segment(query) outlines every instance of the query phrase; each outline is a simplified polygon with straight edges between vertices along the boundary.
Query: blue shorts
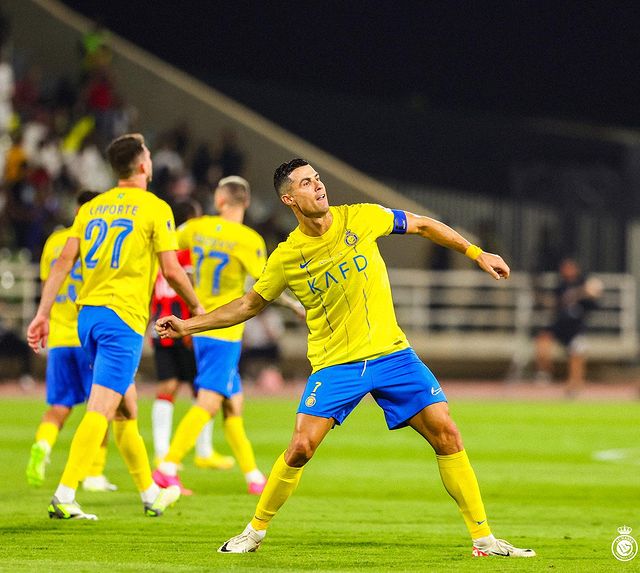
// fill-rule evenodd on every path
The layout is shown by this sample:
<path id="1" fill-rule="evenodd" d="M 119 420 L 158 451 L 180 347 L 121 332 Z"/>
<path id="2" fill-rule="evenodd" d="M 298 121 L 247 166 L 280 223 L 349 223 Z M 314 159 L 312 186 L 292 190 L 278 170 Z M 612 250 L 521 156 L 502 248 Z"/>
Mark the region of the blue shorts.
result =
<path id="1" fill-rule="evenodd" d="M 88 355 L 93 369 L 93 383 L 114 390 L 123 396 L 134 381 L 135 374 L 139 365 L 143 344 L 143 337 L 126 324 L 114 311 L 106 307 L 86 306 L 80 310 L 78 317 L 78 332 L 82 346 Z"/>
<path id="2" fill-rule="evenodd" d="M 370 393 L 377 403 L 383 410 L 389 430 L 406 426 L 409 419 L 426 407 L 434 403 L 446 401 L 446 397 L 436 378 L 418 357 L 411 347 L 376 359 L 327 367 L 311 374 L 302 396 L 297 412 L 325 418 L 334 418 L 340 425 L 366 394 Z"/>
<path id="3" fill-rule="evenodd" d="M 241 382 L 238 366 L 241 350 L 241 341 L 230 341 L 200 336 L 193 336 L 193 346 L 195 354 L 197 372 L 194 382 L 194 390 L 203 389 L 213 391 L 222 395 L 227 398 L 242 391 Z"/>
<path id="4" fill-rule="evenodd" d="M 86 401 L 90 392 L 92 381 L 92 373 L 90 363 L 87 355 L 81 347 L 56 347 L 49 350 L 47 358 L 46 376 L 47 404 L 64 406 L 71 408 Z"/>

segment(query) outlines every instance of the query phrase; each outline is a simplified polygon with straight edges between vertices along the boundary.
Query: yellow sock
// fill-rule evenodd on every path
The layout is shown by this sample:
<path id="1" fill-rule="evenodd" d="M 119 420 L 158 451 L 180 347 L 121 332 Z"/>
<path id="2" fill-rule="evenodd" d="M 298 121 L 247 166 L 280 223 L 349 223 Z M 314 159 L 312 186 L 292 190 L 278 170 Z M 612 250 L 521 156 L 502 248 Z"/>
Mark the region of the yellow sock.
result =
<path id="1" fill-rule="evenodd" d="M 101 445 L 89 469 L 87 476 L 93 477 L 102 476 L 106 462 L 107 450 L 107 446 Z"/>
<path id="2" fill-rule="evenodd" d="M 232 416 L 225 419 L 224 424 L 224 432 L 225 438 L 231 449 L 240 467 L 241 471 L 245 474 L 257 469 L 253 448 L 246 435 L 244 427 L 243 418 L 239 416 Z"/>
<path id="3" fill-rule="evenodd" d="M 198 436 L 211 417 L 210 412 L 194 404 L 189 410 L 182 419 L 178 426 L 171 442 L 169 451 L 163 461 L 179 464 L 187 453 L 194 447 Z"/>
<path id="4" fill-rule="evenodd" d="M 60 483 L 65 486 L 73 489 L 77 489 L 78 482 L 86 476 L 92 461 L 95 457 L 104 438 L 108 425 L 106 417 L 100 413 L 90 411 L 86 412 L 75 433 L 71 443 L 69 455 Z"/>
<path id="5" fill-rule="evenodd" d="M 56 443 L 59 432 L 59 429 L 57 425 L 51 422 L 41 422 L 37 430 L 35 440 L 37 442 L 44 440 L 52 447 Z"/>
<path id="6" fill-rule="evenodd" d="M 473 539 L 490 535 L 491 531 L 488 523 L 477 480 L 465 450 L 463 450 L 455 454 L 436 456 L 442 480 L 446 490 L 457 503 L 466 525 Z"/>
<path id="7" fill-rule="evenodd" d="M 300 468 L 288 466 L 285 461 L 283 453 L 276 461 L 272 469 L 264 490 L 258 502 L 254 517 L 251 522 L 251 526 L 256 530 L 266 530 L 269 523 L 279 509 L 284 503 L 294 492 L 301 478 L 303 467 Z"/>
<path id="8" fill-rule="evenodd" d="M 151 470 L 145 444 L 139 432 L 137 419 L 131 420 L 117 420 L 113 422 L 114 438 L 117 446 L 126 464 L 130 474 L 139 492 L 145 491 L 152 485 L 153 481 L 151 475 Z"/>

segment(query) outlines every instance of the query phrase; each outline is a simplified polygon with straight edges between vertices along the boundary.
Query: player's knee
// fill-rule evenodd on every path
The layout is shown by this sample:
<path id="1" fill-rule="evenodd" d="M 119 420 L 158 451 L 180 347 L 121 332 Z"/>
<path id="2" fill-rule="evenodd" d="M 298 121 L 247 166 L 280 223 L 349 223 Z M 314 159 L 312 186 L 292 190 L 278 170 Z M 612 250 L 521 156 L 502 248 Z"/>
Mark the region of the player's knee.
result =
<path id="1" fill-rule="evenodd" d="M 243 406 L 243 401 L 242 397 L 235 396 L 231 399 L 224 400 L 222 404 L 223 414 L 224 418 L 242 416 Z"/>
<path id="2" fill-rule="evenodd" d="M 196 405 L 201 408 L 207 411 L 211 416 L 215 416 L 220 408 L 224 401 L 224 397 L 222 395 L 212 391 L 201 389 L 198 393 L 196 400 Z"/>
<path id="3" fill-rule="evenodd" d="M 111 419 L 119 421 L 129 420 L 137 418 L 138 413 L 137 402 L 128 400 L 130 401 L 123 400 L 119 405 L 113 415 Z"/>
<path id="4" fill-rule="evenodd" d="M 179 386 L 179 382 L 175 379 L 169 379 L 159 383 L 157 389 L 157 395 L 176 396 Z"/>
<path id="5" fill-rule="evenodd" d="M 54 405 L 48 411 L 43 418 L 43 421 L 51 422 L 57 425 L 60 430 L 68 418 L 71 412 L 71 408 L 65 406 L 59 405 Z"/>
<path id="6" fill-rule="evenodd" d="M 451 419 L 438 425 L 438 427 L 433 430 L 430 441 L 432 446 L 437 454 L 446 455 L 458 452 L 463 449 L 462 439 L 460 433 L 455 424 Z"/>
<path id="7" fill-rule="evenodd" d="M 285 459 L 288 465 L 292 467 L 300 467 L 306 464 L 313 456 L 317 447 L 308 437 L 300 435 L 301 436 L 295 436 L 290 444 L 285 456 Z"/>

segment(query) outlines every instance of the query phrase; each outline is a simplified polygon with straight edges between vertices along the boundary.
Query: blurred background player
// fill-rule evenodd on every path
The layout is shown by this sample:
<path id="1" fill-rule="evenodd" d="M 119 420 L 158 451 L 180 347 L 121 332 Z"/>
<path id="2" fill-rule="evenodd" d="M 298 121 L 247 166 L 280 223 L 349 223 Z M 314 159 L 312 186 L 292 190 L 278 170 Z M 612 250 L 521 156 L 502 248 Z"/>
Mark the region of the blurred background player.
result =
<path id="1" fill-rule="evenodd" d="M 155 399 L 152 408 L 152 420 L 155 466 L 159 465 L 169 451 L 173 422 L 174 402 L 181 383 L 193 384 L 196 370 L 192 341 L 190 337 L 178 340 L 160 339 L 152 327 L 151 336 L 158 382 Z M 188 307 L 166 280 L 160 271 L 154 286 L 151 307 L 151 318 L 153 323 L 159 317 L 171 314 L 185 318 L 190 316 Z M 195 465 L 202 468 L 219 469 L 231 469 L 236 461 L 230 456 L 224 456 L 215 451 L 212 444 L 213 418 L 203 429 L 196 441 Z M 201 216 L 202 209 L 195 199 L 174 204 L 173 210 L 177 227 L 190 219 Z M 189 276 L 193 274 L 189 249 L 184 249 L 177 252 L 178 260 Z"/>
<path id="2" fill-rule="evenodd" d="M 117 187 L 101 194 L 80 208 L 65 244 L 44 285 L 38 310 L 28 329 L 28 343 L 37 352 L 45 345 L 49 332 L 50 312 L 61 286 L 79 258 L 82 263 L 83 283 L 76 302 L 81 308 L 78 315 L 78 333 L 83 349 L 89 354 L 93 370 L 92 385 L 86 412 L 74 435 L 65 469 L 48 508 L 50 518 L 96 520 L 96 515 L 85 513 L 75 499 L 78 482 L 85 476 L 103 441 L 109 421 L 113 420 L 115 442 L 138 489 L 146 517 L 158 517 L 180 497 L 180 490 L 176 487 L 161 489 L 153 482 L 147 452 L 137 424 L 137 397 L 134 378 L 140 360 L 145 332 L 148 324 L 150 297 L 159 264 L 166 279 L 188 304 L 193 315 L 203 312 L 189 279 L 176 258 L 177 241 L 173 216 L 169 205 L 146 190 L 152 176 L 152 157 L 141 134 L 126 134 L 112 141 L 107 150 L 109 161 L 118 179 Z"/>
<path id="3" fill-rule="evenodd" d="M 48 341 L 48 349 L 46 379 L 48 409 L 44 414 L 36 432 L 36 441 L 32 446 L 26 473 L 28 483 L 33 486 L 41 486 L 45 477 L 45 468 L 51 451 L 57 440 L 58 434 L 70 414 L 73 407 L 86 401 L 90 393 L 92 374 L 88 357 L 81 346 L 77 331 L 77 319 L 78 311 L 75 302 L 82 283 L 81 266 L 78 260 L 57 295 L 51 311 L 50 334 Z M 118 488 L 103 475 L 107 452 L 107 433 L 83 484 L 83 488 L 92 491 L 114 491 Z M 40 263 L 40 281 L 45 282 L 51 269 L 70 235 L 70 228 L 64 228 L 54 232 L 45 243 Z M 80 206 L 97 196 L 98 192 L 84 191 L 77 196 L 77 205 Z"/>
<path id="4" fill-rule="evenodd" d="M 201 430 L 222 406 L 224 421 L 224 435 L 244 475 L 249 494 L 260 494 L 266 482 L 264 474 L 258 469 L 252 447 L 246 435 L 242 415 L 243 395 L 238 368 L 243 330 L 242 324 L 230 328 L 201 333 L 193 338 L 197 369 L 197 373 L 194 385 L 197 392 L 196 402 L 182 419 L 175 433 L 168 453 L 154 474 L 155 482 L 164 487 L 181 484 L 177 474 L 179 465 L 186 454 L 194 445 Z M 194 287 L 206 310 L 213 310 L 244 294 L 247 275 L 257 279 L 263 270 L 266 260 L 266 245 L 259 234 L 242 223 L 250 201 L 250 187 L 246 180 L 237 176 L 230 176 L 220 180 L 214 194 L 214 204 L 219 215 L 199 217 L 186 222 L 178 231 L 180 248 L 190 248 L 194 274 Z"/>
<path id="5" fill-rule="evenodd" d="M 553 323 L 548 327 L 540 331 L 536 337 L 536 380 L 543 383 L 552 381 L 554 340 L 558 342 L 566 349 L 568 356 L 568 369 L 566 389 L 567 395 L 572 396 L 584 388 L 585 379 L 587 346 L 585 336 L 587 313 L 597 306 L 597 300 L 602 296 L 603 286 L 600 280 L 595 278 L 585 278 L 576 260 L 572 258 L 564 258 L 559 265 L 559 283 L 552 294 L 542 300 L 543 305 L 553 308 L 554 316 Z"/>

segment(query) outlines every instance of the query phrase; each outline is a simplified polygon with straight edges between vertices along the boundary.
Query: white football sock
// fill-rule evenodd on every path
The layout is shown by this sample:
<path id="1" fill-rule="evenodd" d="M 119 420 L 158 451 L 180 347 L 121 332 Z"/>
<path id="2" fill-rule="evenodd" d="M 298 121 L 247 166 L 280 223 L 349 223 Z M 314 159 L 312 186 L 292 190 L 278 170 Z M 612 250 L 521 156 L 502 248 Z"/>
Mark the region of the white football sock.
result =
<path id="1" fill-rule="evenodd" d="M 212 438 L 213 430 L 213 419 L 211 419 L 203 428 L 197 439 L 195 447 L 197 457 L 208 458 L 213 454 Z"/>
<path id="2" fill-rule="evenodd" d="M 163 461 L 165 462 L 161 462 L 158 468 L 160 471 L 162 473 L 169 476 L 177 476 L 178 465 L 176 463 Z"/>
<path id="3" fill-rule="evenodd" d="M 153 483 L 144 491 L 140 492 L 140 496 L 143 503 L 153 503 L 160 492 L 162 490 L 157 484 Z"/>
<path id="4" fill-rule="evenodd" d="M 62 503 L 72 503 L 75 499 L 75 494 L 76 490 L 70 487 L 59 484 L 54 494 L 58 501 Z"/>
<path id="5" fill-rule="evenodd" d="M 248 523 L 246 527 L 244 531 L 244 532 L 251 531 L 257 534 L 262 539 L 264 539 L 266 535 L 267 530 L 257 530 L 252 527 L 251 523 Z"/>
<path id="6" fill-rule="evenodd" d="M 174 405 L 172 402 L 162 399 L 156 399 L 153 404 L 152 409 L 152 423 L 153 431 L 154 453 L 155 457 L 161 459 L 165 457 L 169 450 L 172 428 Z"/>
<path id="7" fill-rule="evenodd" d="M 245 474 L 245 478 L 247 483 L 260 482 L 264 481 L 265 477 L 259 469 L 255 469 L 251 471 L 246 473 Z"/>
<path id="8" fill-rule="evenodd" d="M 486 547 L 492 544 L 495 540 L 495 536 L 493 534 L 489 534 L 491 535 L 475 539 L 472 540 L 474 546 L 482 548 L 482 547 Z"/>
<path id="9" fill-rule="evenodd" d="M 50 454 L 51 450 L 51 445 L 46 440 L 42 439 L 37 442 L 44 450 L 45 451 L 47 456 Z"/>

